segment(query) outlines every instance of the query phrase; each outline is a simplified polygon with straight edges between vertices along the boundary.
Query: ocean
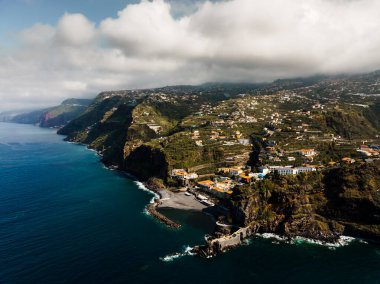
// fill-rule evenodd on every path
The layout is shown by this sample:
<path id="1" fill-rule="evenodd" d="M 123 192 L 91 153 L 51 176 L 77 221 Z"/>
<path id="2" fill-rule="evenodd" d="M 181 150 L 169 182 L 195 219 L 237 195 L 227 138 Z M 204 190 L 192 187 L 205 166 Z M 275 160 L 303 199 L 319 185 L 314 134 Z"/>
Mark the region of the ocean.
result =
<path id="1" fill-rule="evenodd" d="M 204 236 L 211 228 L 209 217 L 197 213 L 168 210 L 166 213 L 183 224 L 181 230 L 169 229 L 149 216 L 144 209 L 154 196 L 123 173 L 108 170 L 101 164 L 97 155 L 83 146 L 64 142 L 62 136 L 56 135 L 54 129 L 43 129 L 28 125 L 0 123 L 0 283 L 195 283 L 380 283 L 380 247 L 357 240 L 340 247 L 328 247 L 299 240 L 291 243 L 262 237 L 252 238 L 248 244 L 213 258 L 205 259 L 187 254 L 187 247 L 204 243 Z M 176 258 L 167 256 L 177 251 L 183 254 Z"/>

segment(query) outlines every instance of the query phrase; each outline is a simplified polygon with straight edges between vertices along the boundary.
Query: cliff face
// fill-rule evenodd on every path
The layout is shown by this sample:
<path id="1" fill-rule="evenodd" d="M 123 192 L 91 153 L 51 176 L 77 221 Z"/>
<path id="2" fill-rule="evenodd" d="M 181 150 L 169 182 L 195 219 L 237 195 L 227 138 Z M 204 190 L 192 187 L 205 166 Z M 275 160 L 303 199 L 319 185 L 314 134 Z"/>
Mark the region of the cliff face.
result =
<path id="1" fill-rule="evenodd" d="M 252 224 L 258 232 L 269 232 L 289 236 L 300 236 L 327 241 L 333 241 L 342 234 L 380 240 L 380 176 L 379 165 L 362 165 L 353 168 L 335 169 L 321 173 L 314 173 L 292 177 L 275 177 L 257 184 L 251 188 L 247 187 L 242 188 L 235 193 L 232 203 L 234 207 L 233 215 L 234 221 L 244 226 Z"/>
<path id="2" fill-rule="evenodd" d="M 137 176 L 140 180 L 147 180 L 153 177 L 159 178 L 163 180 L 167 180 L 168 170 L 168 164 L 164 153 L 159 149 L 150 147 L 145 145 L 141 145 L 134 150 L 128 155 L 125 158 L 125 162 L 124 166 L 126 170 Z"/>
<path id="3" fill-rule="evenodd" d="M 129 127 L 131 126 L 133 120 L 132 113 L 135 107 L 136 101 L 140 97 L 132 96 L 126 97 L 116 92 L 114 93 L 104 93 L 100 94 L 81 116 L 74 120 L 58 131 L 58 134 L 67 135 L 67 140 L 86 144 L 91 148 L 96 150 L 101 153 L 103 162 L 108 165 L 116 165 L 121 166 L 123 163 L 123 151 Z"/>
<path id="4" fill-rule="evenodd" d="M 17 115 L 10 120 L 13 122 L 27 124 L 34 124 L 38 125 L 42 127 L 58 127 L 62 126 L 66 124 L 70 121 L 74 119 L 84 112 L 92 100 L 82 99 L 69 99 L 64 101 L 63 101 L 61 105 L 45 109 L 30 112 Z"/>
<path id="5" fill-rule="evenodd" d="M 210 104 L 218 101 L 225 97 L 214 93 L 210 94 L 189 93 L 186 88 L 182 91 L 175 91 L 175 95 L 162 93 L 157 90 L 121 91 L 100 93 L 84 113 L 59 130 L 58 134 L 67 135 L 67 140 L 87 144 L 91 148 L 95 149 L 101 153 L 105 164 L 114 165 L 127 170 L 142 179 L 147 179 L 151 177 L 156 177 L 166 180 L 169 171 L 175 167 L 179 168 L 196 166 L 202 164 L 219 162 L 224 156 L 223 150 L 212 147 L 198 147 L 191 137 L 191 129 L 194 124 L 187 123 L 183 124 L 184 119 L 198 111 L 200 107 L 206 102 Z"/>

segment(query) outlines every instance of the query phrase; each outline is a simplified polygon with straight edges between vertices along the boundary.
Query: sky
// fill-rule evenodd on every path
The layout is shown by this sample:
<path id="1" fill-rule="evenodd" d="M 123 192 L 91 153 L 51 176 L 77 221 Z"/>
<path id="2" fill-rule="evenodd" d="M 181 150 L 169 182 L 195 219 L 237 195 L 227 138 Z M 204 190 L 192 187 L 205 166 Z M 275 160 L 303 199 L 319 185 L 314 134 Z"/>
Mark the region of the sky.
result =
<path id="1" fill-rule="evenodd" d="M 92 98 L 101 91 L 155 87 L 180 84 L 198 84 L 206 82 L 261 82 L 284 78 L 322 74 L 353 73 L 369 72 L 380 69 L 380 1 L 376 0 L 153 0 L 0 0 L 0 111 L 37 108 L 55 105 L 67 98 Z"/>

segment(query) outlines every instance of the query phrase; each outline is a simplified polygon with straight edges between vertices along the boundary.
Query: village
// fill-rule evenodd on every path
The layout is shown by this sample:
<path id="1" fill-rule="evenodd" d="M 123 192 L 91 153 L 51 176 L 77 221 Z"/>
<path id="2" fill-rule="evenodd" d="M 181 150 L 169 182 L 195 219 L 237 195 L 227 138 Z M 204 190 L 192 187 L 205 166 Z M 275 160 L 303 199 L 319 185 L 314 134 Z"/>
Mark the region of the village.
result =
<path id="1" fill-rule="evenodd" d="M 365 139 L 359 136 L 342 134 L 326 123 L 326 116 L 333 111 L 339 111 L 345 107 L 345 103 L 338 104 L 334 95 L 326 100 L 320 100 L 310 95 L 310 88 L 302 88 L 294 91 L 282 91 L 269 95 L 255 96 L 247 94 L 238 95 L 238 98 L 229 100 L 215 106 L 208 104 L 202 105 L 197 113 L 183 120 L 181 125 L 189 127 L 188 135 L 197 147 L 218 147 L 223 150 L 223 155 L 220 160 L 204 167 L 198 165 L 185 168 L 172 168 L 170 178 L 176 181 L 181 191 L 188 191 L 198 196 L 201 201 L 207 205 L 211 205 L 219 200 L 228 199 L 232 195 L 234 188 L 244 185 L 251 185 L 272 175 L 294 175 L 325 170 L 331 168 L 347 166 L 357 163 L 369 163 L 379 159 L 380 151 L 378 131 L 374 131 Z M 348 106 L 355 108 L 362 108 L 362 106 Z"/>

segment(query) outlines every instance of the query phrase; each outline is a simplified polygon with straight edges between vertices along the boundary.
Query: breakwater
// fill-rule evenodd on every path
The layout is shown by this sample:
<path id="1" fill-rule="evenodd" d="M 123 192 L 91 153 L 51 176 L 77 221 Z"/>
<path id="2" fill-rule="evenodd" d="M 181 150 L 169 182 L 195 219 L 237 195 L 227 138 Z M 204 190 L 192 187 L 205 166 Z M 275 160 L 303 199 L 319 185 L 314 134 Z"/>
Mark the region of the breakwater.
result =
<path id="1" fill-rule="evenodd" d="M 180 228 L 181 226 L 181 225 L 173 221 L 157 211 L 157 207 L 159 204 L 159 202 L 155 201 L 155 202 L 150 204 L 147 206 L 147 210 L 151 216 L 152 216 L 158 220 L 163 223 L 167 226 L 171 228 Z"/>

